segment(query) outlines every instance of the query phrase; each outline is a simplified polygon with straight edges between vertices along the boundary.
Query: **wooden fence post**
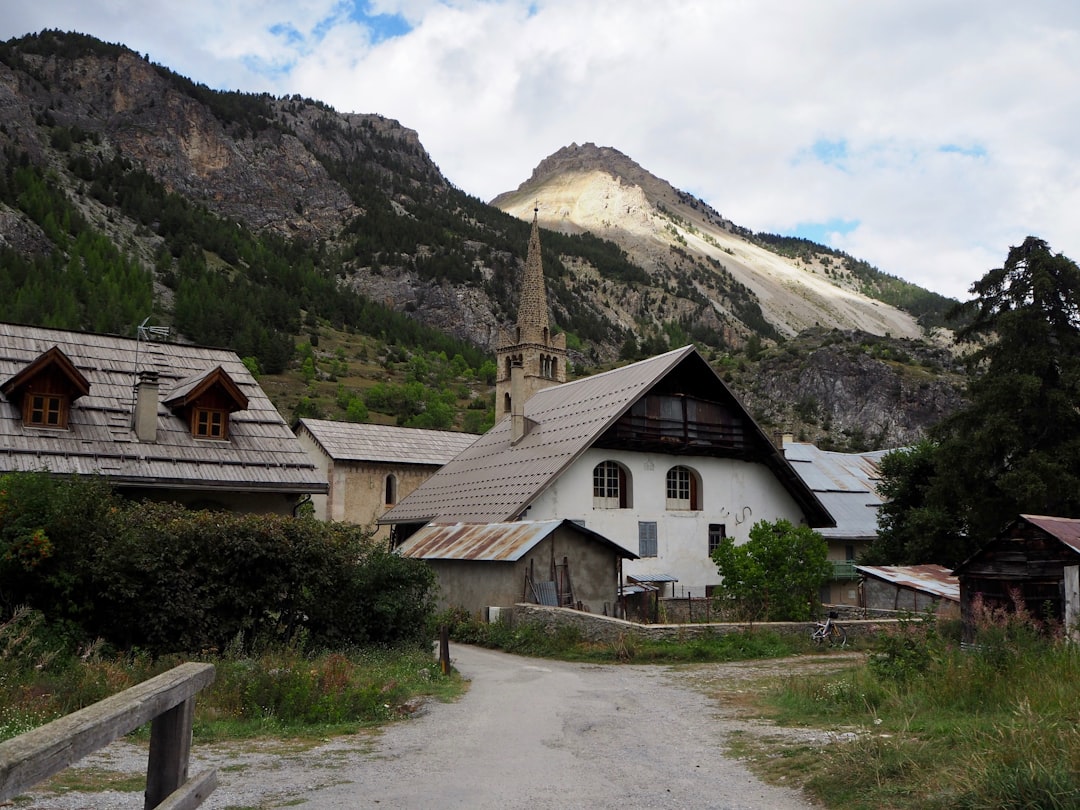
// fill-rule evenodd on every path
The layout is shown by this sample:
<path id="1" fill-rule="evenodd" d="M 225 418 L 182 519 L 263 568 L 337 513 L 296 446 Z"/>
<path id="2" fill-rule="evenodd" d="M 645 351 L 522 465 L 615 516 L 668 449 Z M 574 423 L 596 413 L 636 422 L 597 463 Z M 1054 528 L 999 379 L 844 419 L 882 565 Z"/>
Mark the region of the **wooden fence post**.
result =
<path id="1" fill-rule="evenodd" d="M 439 659 L 440 663 L 441 671 L 444 676 L 449 674 L 450 668 L 449 641 L 449 629 L 447 625 L 440 626 L 440 655 Z"/>
<path id="2" fill-rule="evenodd" d="M 1063 607 L 1066 638 L 1074 642 L 1080 640 L 1080 633 L 1078 633 L 1078 617 L 1080 617 L 1080 566 L 1064 566 L 1064 603 Z"/>
<path id="3" fill-rule="evenodd" d="M 147 781 L 144 806 L 145 810 L 155 808 L 187 781 L 190 755 L 195 704 L 194 698 L 189 698 L 171 709 L 159 715 L 152 720 L 147 770 Z"/>

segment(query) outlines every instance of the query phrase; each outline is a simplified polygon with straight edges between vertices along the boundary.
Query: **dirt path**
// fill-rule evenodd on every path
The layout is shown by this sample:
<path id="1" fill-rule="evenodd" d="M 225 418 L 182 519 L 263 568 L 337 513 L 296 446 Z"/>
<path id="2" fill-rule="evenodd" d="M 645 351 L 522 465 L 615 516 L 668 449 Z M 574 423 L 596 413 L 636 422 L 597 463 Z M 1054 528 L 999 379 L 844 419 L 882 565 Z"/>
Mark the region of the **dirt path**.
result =
<path id="1" fill-rule="evenodd" d="M 455 704 L 430 703 L 420 715 L 374 733 L 333 739 L 318 747 L 294 750 L 280 743 L 195 746 L 192 773 L 217 766 L 221 784 L 203 806 L 209 810 L 295 806 L 317 810 L 336 808 L 457 808 L 473 810 L 683 808 L 798 810 L 815 807 L 796 791 L 764 785 L 738 761 L 722 756 L 726 734 L 764 727 L 737 716 L 737 697 L 750 681 L 771 674 L 790 674 L 796 666 L 822 666 L 815 658 L 686 667 L 585 665 L 524 658 L 457 644 L 451 649 L 455 667 L 472 682 L 469 691 Z M 106 791 L 97 793 L 35 794 L 31 803 L 17 806 L 54 810 L 139 808 L 141 793 Z M 121 740 L 78 767 L 140 774 L 145 768 L 145 749 Z M 830 656 L 825 666 L 841 666 L 842 659 Z M 705 692 L 728 696 L 711 700 Z"/>

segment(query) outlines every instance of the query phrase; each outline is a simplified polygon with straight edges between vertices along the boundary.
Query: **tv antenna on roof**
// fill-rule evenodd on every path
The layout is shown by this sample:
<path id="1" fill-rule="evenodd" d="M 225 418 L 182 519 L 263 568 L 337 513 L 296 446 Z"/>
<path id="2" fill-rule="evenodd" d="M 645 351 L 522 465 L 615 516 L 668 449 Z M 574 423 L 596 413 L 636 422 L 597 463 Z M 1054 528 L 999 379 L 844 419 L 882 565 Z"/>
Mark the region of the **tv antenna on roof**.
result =
<path id="1" fill-rule="evenodd" d="M 138 341 L 159 340 L 163 340 L 168 338 L 170 333 L 169 327 L 161 326 L 148 326 L 147 324 L 150 319 L 149 315 L 137 328 Z"/>

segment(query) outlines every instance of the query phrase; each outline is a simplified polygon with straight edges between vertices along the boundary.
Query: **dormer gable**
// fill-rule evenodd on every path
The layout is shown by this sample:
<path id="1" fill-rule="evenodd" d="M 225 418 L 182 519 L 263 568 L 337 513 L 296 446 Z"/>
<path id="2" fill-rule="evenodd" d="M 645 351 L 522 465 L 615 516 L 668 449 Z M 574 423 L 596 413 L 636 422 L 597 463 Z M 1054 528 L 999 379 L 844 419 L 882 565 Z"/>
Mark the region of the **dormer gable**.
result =
<path id="1" fill-rule="evenodd" d="M 179 382 L 163 399 L 163 405 L 187 420 L 193 437 L 199 439 L 225 440 L 229 439 L 229 415 L 248 408 L 248 398 L 235 382 L 220 365 L 211 370 L 197 374 Z"/>
<path id="2" fill-rule="evenodd" d="M 0 392 L 20 409 L 24 426 L 28 427 L 67 430 L 72 403 L 89 393 L 90 383 L 63 351 L 54 346 L 43 353 L 0 386 Z"/>

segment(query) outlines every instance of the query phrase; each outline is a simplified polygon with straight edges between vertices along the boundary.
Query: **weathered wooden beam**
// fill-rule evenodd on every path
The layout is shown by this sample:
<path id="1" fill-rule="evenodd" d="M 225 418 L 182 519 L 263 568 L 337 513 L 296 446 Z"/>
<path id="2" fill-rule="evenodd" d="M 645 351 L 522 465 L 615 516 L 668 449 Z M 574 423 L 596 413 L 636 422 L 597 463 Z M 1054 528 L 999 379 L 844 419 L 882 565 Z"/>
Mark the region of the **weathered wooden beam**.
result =
<path id="1" fill-rule="evenodd" d="M 192 810 L 199 807 L 202 803 L 218 785 L 217 770 L 213 769 L 199 774 L 188 780 L 162 802 L 156 806 L 156 810 Z"/>
<path id="2" fill-rule="evenodd" d="M 189 662 L 99 702 L 16 737 L 0 743 L 0 801 L 8 799 L 61 771 L 80 759 L 186 701 L 214 680 L 214 665 Z"/>

